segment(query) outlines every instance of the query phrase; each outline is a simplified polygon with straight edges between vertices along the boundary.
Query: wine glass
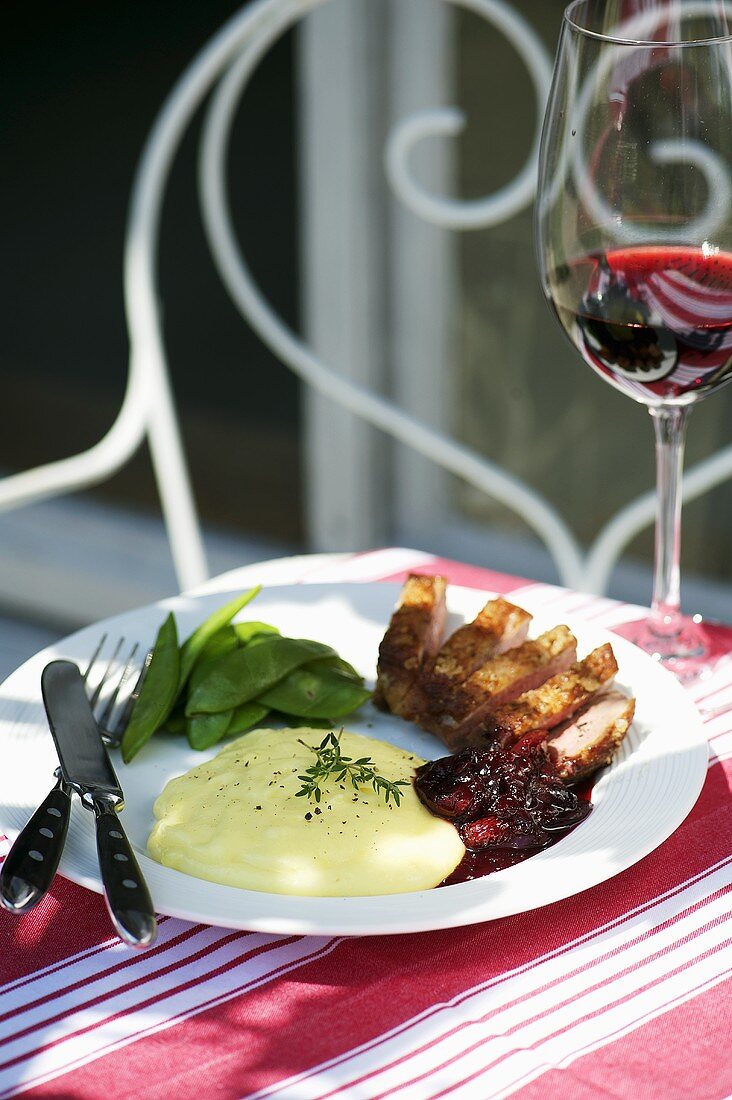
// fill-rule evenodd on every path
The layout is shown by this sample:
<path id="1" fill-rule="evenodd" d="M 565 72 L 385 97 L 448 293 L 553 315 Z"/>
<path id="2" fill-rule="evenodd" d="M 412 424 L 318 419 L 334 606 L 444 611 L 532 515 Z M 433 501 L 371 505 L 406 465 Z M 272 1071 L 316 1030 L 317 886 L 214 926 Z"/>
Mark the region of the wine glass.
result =
<path id="1" fill-rule="evenodd" d="M 686 420 L 693 405 L 732 379 L 732 3 L 724 0 L 575 0 L 565 11 L 542 140 L 536 222 L 538 260 L 544 291 L 556 317 L 585 362 L 605 381 L 649 409 L 655 429 L 657 462 L 657 514 L 653 597 L 650 617 L 623 633 L 684 678 L 702 674 L 712 663 L 708 637 L 698 617 L 688 621 L 680 613 L 679 573 L 681 478 Z"/>

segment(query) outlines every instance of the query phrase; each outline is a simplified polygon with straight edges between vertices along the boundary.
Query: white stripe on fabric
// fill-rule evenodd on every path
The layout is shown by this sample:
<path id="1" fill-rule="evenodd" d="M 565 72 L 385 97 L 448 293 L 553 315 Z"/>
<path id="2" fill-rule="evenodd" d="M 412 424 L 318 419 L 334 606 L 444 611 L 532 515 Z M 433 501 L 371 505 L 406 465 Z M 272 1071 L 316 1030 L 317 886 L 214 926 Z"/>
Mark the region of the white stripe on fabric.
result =
<path id="1" fill-rule="evenodd" d="M 716 946 L 715 930 L 701 931 L 711 921 L 719 922 L 732 911 L 732 894 L 713 896 L 732 885 L 732 857 L 694 879 L 687 885 L 636 911 L 624 921 L 616 922 L 536 961 L 432 1008 L 384 1036 L 318 1068 L 255 1094 L 257 1098 L 272 1096 L 289 1100 L 313 1100 L 335 1090 L 357 1088 L 358 1100 L 363 1100 L 398 1088 L 401 1096 L 432 1096 L 438 1089 L 441 1064 L 448 1058 L 472 1058 L 465 1049 L 479 1042 L 478 1063 L 484 1066 L 492 1055 L 503 1056 L 499 1032 L 513 1026 L 522 1030 L 517 1045 L 541 1041 L 559 1027 L 574 1026 L 587 1012 L 597 1010 L 596 1039 L 604 1033 L 604 1005 L 621 997 L 629 997 L 644 983 L 661 981 L 673 965 L 683 964 Z M 421 1082 L 416 1095 L 408 1089 L 409 1081 L 431 1067 L 437 1076 Z M 688 970 L 690 981 L 695 981 L 693 964 Z M 375 1070 L 366 1082 L 358 1078 Z M 476 1094 L 487 1100 L 488 1094 L 482 1091 Z M 538 1022 L 530 1019 L 541 1012 Z M 396 1059 L 400 1065 L 389 1068 Z"/>
<path id="2" fill-rule="evenodd" d="M 57 980 L 60 972 L 68 966 L 72 966 L 78 962 L 93 957 L 98 961 L 100 956 L 115 949 L 119 951 L 122 946 L 118 937 L 114 936 L 108 939 L 65 958 L 25 975 L 0 984 L 0 1016 L 4 1011 L 5 997 L 11 992 L 21 987 L 33 987 L 33 996 L 36 996 L 36 991 L 38 987 L 32 984 L 51 974 Z M 159 928 L 158 943 L 164 934 L 162 930 L 164 924 L 170 923 L 170 918 L 159 918 Z"/>
<path id="3" fill-rule="evenodd" d="M 690 692 L 693 698 L 705 708 L 709 709 L 719 704 L 726 702 L 727 698 L 732 698 L 732 660 L 725 658 L 714 665 L 710 675 L 696 685 L 692 685 Z"/>
<path id="4" fill-rule="evenodd" d="M 12 1035 L 28 1020 L 33 1020 L 33 1034 L 11 1045 L 30 1060 L 0 1073 L 0 1088 L 6 1096 L 54 1078 L 141 1037 L 169 1027 L 186 1018 L 271 980 L 275 976 L 334 950 L 339 940 L 301 940 L 272 947 L 270 951 L 238 963 L 235 958 L 256 946 L 283 939 L 279 937 L 249 936 L 210 950 L 203 959 L 185 963 L 195 952 L 199 933 L 169 951 L 169 962 L 177 967 L 171 976 L 156 975 L 165 965 L 165 951 L 161 952 L 160 965 L 149 975 L 151 956 L 143 957 L 145 979 L 133 989 L 123 993 L 115 993 L 123 982 L 135 980 L 131 970 L 116 971 L 117 981 L 112 989 L 108 978 L 92 979 L 82 992 L 91 996 L 96 992 L 103 997 L 102 1004 L 85 1009 L 82 1005 L 56 1025 L 48 1020 L 56 1001 L 41 1009 L 30 1009 L 17 1019 Z M 564 983 L 563 971 L 568 960 L 574 965 L 600 966 L 607 951 L 624 950 L 626 924 L 614 925 L 603 934 L 599 929 L 541 961 L 460 996 L 452 1004 L 433 1009 L 395 1031 L 393 1041 L 408 1035 L 407 1058 L 414 1047 L 412 1029 L 435 1014 L 451 1013 L 457 1019 L 464 1002 L 477 997 L 488 997 L 507 982 L 520 986 L 522 977 L 553 963 L 558 975 L 548 980 Z M 412 551 L 380 551 L 332 564 L 307 576 L 307 581 L 367 580 L 434 562 L 435 558 Z M 639 907 L 631 921 L 635 937 L 648 937 L 648 930 L 679 912 L 680 897 L 670 897 L 668 902 Z M 90 966 L 88 953 L 82 953 L 73 960 L 63 960 L 64 969 L 93 976 L 98 967 Z M 683 894 L 696 890 L 699 897 L 708 897 L 711 888 L 706 880 L 711 871 L 697 877 L 695 888 L 687 885 Z M 187 979 L 196 982 L 190 988 L 166 997 L 167 988 Z M 210 977 L 210 970 L 220 964 L 221 957 L 230 961 L 232 969 Z M 542 991 L 528 979 L 528 992 L 519 994 L 528 1000 Z M 33 1053 L 43 1041 L 58 1041 L 56 1046 L 39 1054 Z M 218 943 L 230 934 L 225 930 L 209 929 Z M 557 600 L 580 598 L 557 587 Z M 353 565 L 358 575 L 338 576 L 338 569 L 346 571 Z M 186 927 L 180 922 L 170 922 L 172 935 Z M 644 966 L 651 967 L 652 948 L 643 955 Z M 59 971 L 56 966 L 37 976 L 41 980 Z M 1 1046 L 0 1061 L 6 1060 L 10 1046 Z M 410 555 L 408 562 L 387 555 L 400 553 Z M 143 1003 L 150 998 L 161 998 L 151 1007 Z M 592 959 L 586 963 L 580 962 L 591 948 Z M 665 904 L 672 916 L 661 917 Z M 65 990 L 72 983 L 64 972 Z M 542 586 L 528 586 L 532 595 Z M 125 1014 L 116 1019 L 110 1018 L 117 1011 Z M 93 1026 L 91 1031 L 80 1033 L 85 1026 Z M 310 1091 L 290 1095 L 309 1096 Z M 198 978 L 203 965 L 206 976 Z M 450 1019 L 445 1025 L 452 1028 L 454 1020 Z M 598 951 L 607 936 L 608 944 Z M 632 943 L 629 949 L 643 950 Z M 347 1066 L 353 1069 L 352 1054 Z M 381 556 L 378 568 L 373 560 Z M 653 919 L 649 922 L 648 912 L 653 911 Z"/>
<path id="5" fill-rule="evenodd" d="M 94 958 L 105 965 L 112 965 L 110 957 L 100 961 L 100 956 L 106 956 L 113 951 L 119 952 L 122 946 L 118 937 L 114 936 L 109 939 L 25 975 L 9 981 L 0 985 L 0 1016 L 4 1011 L 4 999 L 9 993 L 22 987 L 26 990 L 29 998 L 37 995 L 36 991 L 39 987 L 33 984 L 52 974 L 56 981 L 63 970 L 79 962 Z M 158 917 L 158 944 L 164 938 L 163 926 L 172 922 L 172 918 Z M 129 948 L 126 955 L 129 957 Z"/>
<path id="6" fill-rule="evenodd" d="M 207 970 L 219 965 L 217 945 L 232 934 L 231 930 L 204 926 L 182 943 L 169 944 L 182 929 L 174 927 L 179 922 L 169 921 L 161 926 L 158 939 L 151 952 L 133 954 L 119 940 L 100 963 L 98 956 L 82 958 L 64 971 L 61 984 L 58 974 L 50 973 L 32 984 L 6 994 L 0 1002 L 1 1016 L 9 1015 L 7 1019 L 0 1019 L 0 1065 L 20 1051 L 8 1047 L 7 1042 L 27 1028 L 34 1029 L 34 1035 L 21 1043 L 21 1051 L 29 1045 L 34 1047 L 46 1041 L 43 1025 L 58 1014 L 68 1012 L 68 1020 L 90 999 L 112 996 L 123 986 L 134 981 L 153 981 L 160 971 L 176 966 L 176 978 L 184 973 L 187 960 L 203 950 L 208 952 L 204 964 Z M 229 947 L 229 954 L 244 951 L 251 938 L 243 936 Z"/>
<path id="7" fill-rule="evenodd" d="M 674 976 L 626 1001 L 622 1002 L 604 1017 L 604 1024 L 615 1029 L 598 1039 L 593 1034 L 592 1021 L 586 1021 L 556 1037 L 534 1050 L 518 1052 L 504 1076 L 513 1078 L 504 1087 L 494 1090 L 491 1082 L 491 1091 L 482 1094 L 486 1100 L 495 1100 L 509 1096 L 552 1069 L 569 1066 L 580 1057 L 610 1044 L 728 979 L 732 971 L 732 947 L 701 960 L 693 972 L 699 981 L 682 989 Z M 455 1089 L 450 1088 L 446 1094 L 457 1100 L 475 1100 L 476 1092 L 483 1086 L 475 1079 L 466 1085 Z M 526 1073 L 526 1064 L 533 1060 L 536 1064 L 534 1070 Z M 717 969 L 721 966 L 726 966 L 722 973 Z"/>
<path id="8" fill-rule="evenodd" d="M 711 741 L 710 746 L 710 755 L 708 765 L 708 769 L 719 763 L 723 763 L 732 757 L 732 732 L 729 731 Z"/>
<path id="9" fill-rule="evenodd" d="M 622 604 L 606 610 L 596 619 L 592 618 L 592 624 L 607 630 L 611 630 L 622 625 L 640 621 L 646 618 L 648 614 L 648 609 L 631 604 Z"/>
<path id="10" fill-rule="evenodd" d="M 719 924 L 699 935 L 697 921 L 688 920 L 669 930 L 673 935 L 660 933 L 598 966 L 491 1015 L 490 1021 L 468 1021 L 459 1033 L 436 1041 L 407 1068 L 403 1065 L 374 1079 L 358 1085 L 364 1097 L 398 1093 L 402 1100 L 420 1100 L 424 1095 L 426 1064 L 433 1067 L 428 1077 L 430 1096 L 447 1088 L 456 1097 L 474 1097 L 476 1092 L 487 1100 L 516 1085 L 534 1060 L 536 1070 L 545 1071 L 579 1047 L 611 1040 L 619 1027 L 662 1006 L 720 972 L 720 940 L 725 942 L 727 966 L 732 964 L 729 928 Z M 727 897 L 717 919 L 724 920 L 732 910 L 732 899 Z M 408 1074 L 417 1072 L 420 1080 L 405 1084 L 405 1067 Z M 650 946 L 662 953 L 649 960 L 646 956 Z"/>
<path id="11" fill-rule="evenodd" d="M 586 621 L 595 623 L 603 616 L 609 613 L 617 613 L 621 607 L 625 606 L 614 600 L 604 597 L 596 597 L 593 601 L 592 605 L 583 612 L 583 617 Z"/>
<path id="12" fill-rule="evenodd" d="M 506 598 L 520 605 L 524 600 L 538 612 L 556 615 L 570 615 L 596 626 L 607 628 L 648 615 L 648 609 L 638 605 L 619 603 L 612 599 L 571 592 L 557 586 L 533 584 L 520 587 L 506 594 Z"/>
<path id="13" fill-rule="evenodd" d="M 507 599 L 520 605 L 524 600 L 538 612 L 560 616 L 571 616 L 603 629 L 610 629 L 614 626 L 644 618 L 648 613 L 648 609 L 638 605 L 621 603 L 604 597 L 596 597 L 571 592 L 555 586 L 535 584 L 521 587 L 506 594 Z"/>
<path id="14" fill-rule="evenodd" d="M 703 709 L 701 711 L 705 734 L 708 740 L 712 741 L 721 735 L 728 733 L 732 727 L 732 701 L 723 707 L 719 713 L 713 713 L 705 715 Z"/>
<path id="15" fill-rule="evenodd" d="M 568 590 L 552 585 L 536 583 L 531 583 L 520 587 L 506 594 L 506 598 L 515 603 L 520 605 L 522 600 L 528 600 L 535 609 L 542 609 L 571 595 Z"/>
<path id="16" fill-rule="evenodd" d="M 303 583 L 326 583 L 374 581 L 415 568 L 421 568 L 434 564 L 437 560 L 435 556 L 419 551 L 402 548 L 394 548 L 375 551 L 353 557 L 346 561 L 327 565 L 306 574 L 303 579 Z"/>
<path id="17" fill-rule="evenodd" d="M 103 1004 L 71 1014 L 52 1028 L 28 1041 L 25 1048 L 26 1061 L 0 1071 L 0 1097 L 7 1097 L 49 1081 L 130 1043 L 160 1031 L 253 989 L 312 960 L 330 953 L 341 940 L 318 937 L 298 938 L 293 944 L 283 937 L 254 934 L 187 966 L 183 965 L 171 975 L 145 982 L 128 993 L 106 998 Z M 234 960 L 246 952 L 245 958 L 220 974 L 210 975 L 210 969 Z M 169 995 L 169 989 L 187 981 L 194 984 Z M 253 957 L 250 951 L 274 943 L 271 949 Z M 44 1051 L 36 1050 L 43 1041 L 57 1044 Z M 8 1047 L 1 1047 L 2 1061 L 8 1059 Z M 153 1005 L 145 1003 L 151 999 L 160 998 Z"/>

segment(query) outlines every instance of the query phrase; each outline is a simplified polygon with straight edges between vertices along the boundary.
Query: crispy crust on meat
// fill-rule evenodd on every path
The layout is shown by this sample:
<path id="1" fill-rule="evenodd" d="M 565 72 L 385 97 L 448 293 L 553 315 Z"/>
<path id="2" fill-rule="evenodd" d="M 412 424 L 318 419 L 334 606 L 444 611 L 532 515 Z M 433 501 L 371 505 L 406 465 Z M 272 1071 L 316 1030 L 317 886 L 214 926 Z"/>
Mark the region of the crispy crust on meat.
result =
<path id="1" fill-rule="evenodd" d="M 418 721 L 420 715 L 432 711 L 434 702 L 439 707 L 440 701 L 451 688 L 463 682 L 489 659 L 525 641 L 532 615 L 499 597 L 488 602 L 473 621 L 457 629 L 443 644 L 433 661 L 424 663 L 420 676 L 401 707 L 401 715 Z"/>
<path id="2" fill-rule="evenodd" d="M 487 738 L 509 743 L 534 730 L 553 728 L 569 718 L 587 704 L 598 692 L 609 687 L 618 671 L 617 663 L 611 645 L 607 643 L 593 651 L 585 658 L 572 664 L 570 668 L 557 674 L 538 687 L 495 709 L 489 716 L 482 731 Z"/>
<path id="3" fill-rule="evenodd" d="M 427 576 L 411 574 L 403 587 L 400 599 L 380 646 L 377 670 L 377 682 L 374 700 L 378 705 L 386 706 L 392 713 L 402 714 L 403 706 L 419 675 L 423 662 L 434 657 L 441 644 L 446 620 L 446 579 L 440 576 Z"/>
<path id="4" fill-rule="evenodd" d="M 574 783 L 609 763 L 628 731 L 634 715 L 635 700 L 611 688 L 618 667 L 610 644 L 599 647 L 581 661 L 577 661 L 576 640 L 566 626 L 560 625 L 531 641 L 524 640 L 531 616 L 501 598 L 489 601 L 474 621 L 460 628 L 440 649 L 446 616 L 445 599 L 446 583 L 443 577 L 410 575 L 379 650 L 378 673 L 374 702 L 438 735 L 452 752 L 494 737 L 512 743 L 525 738 L 543 745 L 565 782 Z"/>
<path id="5" fill-rule="evenodd" d="M 489 711 L 533 688 L 567 667 L 576 659 L 576 640 L 567 626 L 559 625 L 534 640 L 527 641 L 488 661 L 466 679 L 439 699 L 433 701 L 431 712 L 420 716 L 420 725 L 441 738 L 451 750 L 457 751 L 471 742 L 472 735 L 482 726 Z"/>
<path id="6" fill-rule="evenodd" d="M 464 625 L 454 632 L 441 647 L 432 666 L 427 671 L 425 677 L 425 692 L 436 694 L 464 681 L 488 660 L 507 650 L 518 646 L 525 640 L 531 618 L 529 613 L 501 598 L 488 602 L 473 622 Z"/>

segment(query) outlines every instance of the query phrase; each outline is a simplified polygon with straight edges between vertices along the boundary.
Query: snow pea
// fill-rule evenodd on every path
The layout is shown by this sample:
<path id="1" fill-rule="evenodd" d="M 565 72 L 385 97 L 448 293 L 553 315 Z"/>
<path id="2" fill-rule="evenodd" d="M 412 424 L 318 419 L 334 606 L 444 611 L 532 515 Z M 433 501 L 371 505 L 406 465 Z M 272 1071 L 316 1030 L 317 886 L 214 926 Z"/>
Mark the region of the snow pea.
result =
<path id="1" fill-rule="evenodd" d="M 230 652 L 239 648 L 239 641 L 233 627 L 225 627 L 213 636 L 200 654 L 189 677 L 184 694 L 189 695 L 195 688 L 209 673 L 218 660 Z M 182 697 L 179 702 L 183 703 Z"/>
<path id="2" fill-rule="evenodd" d="M 231 714 L 231 719 L 226 731 L 227 735 L 241 734 L 260 724 L 269 712 L 268 708 L 254 700 L 243 704 L 235 709 Z"/>
<path id="3" fill-rule="evenodd" d="M 200 624 L 184 643 L 181 649 L 178 688 L 178 693 L 181 692 L 198 658 L 212 637 L 225 626 L 230 623 L 232 618 L 259 594 L 262 586 L 258 585 L 237 597 L 222 607 L 213 612 L 204 622 Z"/>
<path id="4" fill-rule="evenodd" d="M 269 624 L 257 621 L 247 621 L 233 624 L 232 628 L 236 634 L 241 644 L 247 644 L 256 637 L 261 637 L 280 633 L 278 628 Z"/>
<path id="5" fill-rule="evenodd" d="M 201 751 L 213 746 L 220 740 L 227 731 L 233 712 L 228 710 L 213 714 L 198 714 L 186 719 L 186 732 L 189 743 L 192 748 Z"/>
<path id="6" fill-rule="evenodd" d="M 329 661 L 315 661 L 295 669 L 271 688 L 257 697 L 259 702 L 288 715 L 293 715 L 303 718 L 338 719 L 354 711 L 370 697 L 371 692 L 350 674 L 341 670 Z"/>
<path id="7" fill-rule="evenodd" d="M 330 667 L 335 668 L 358 683 L 359 685 L 363 685 L 364 679 L 351 664 L 339 656 L 332 658 L 325 658 L 318 663 L 323 667 Z"/>
<path id="8" fill-rule="evenodd" d="M 174 711 L 166 718 L 163 724 L 163 728 L 165 732 L 173 734 L 186 734 L 186 720 L 185 715 Z"/>
<path id="9" fill-rule="evenodd" d="M 245 644 L 255 644 L 273 634 L 279 635 L 277 628 L 258 622 L 246 622 L 238 624 L 226 625 L 211 637 L 199 655 L 187 682 L 187 694 L 189 695 L 195 688 L 210 672 L 213 666 L 219 658 Z"/>
<path id="10" fill-rule="evenodd" d="M 128 764 L 158 728 L 163 724 L 173 708 L 178 690 L 180 664 L 177 631 L 174 618 L 171 613 L 160 627 L 152 652 L 152 657 L 141 690 L 122 738 L 121 749 L 124 762 Z"/>
<path id="11" fill-rule="evenodd" d="M 259 697 L 296 668 L 317 658 L 338 656 L 332 648 L 314 641 L 285 638 L 274 635 L 255 644 L 234 650 L 218 659 L 189 693 L 186 706 L 186 714 L 213 713 L 234 708 Z"/>

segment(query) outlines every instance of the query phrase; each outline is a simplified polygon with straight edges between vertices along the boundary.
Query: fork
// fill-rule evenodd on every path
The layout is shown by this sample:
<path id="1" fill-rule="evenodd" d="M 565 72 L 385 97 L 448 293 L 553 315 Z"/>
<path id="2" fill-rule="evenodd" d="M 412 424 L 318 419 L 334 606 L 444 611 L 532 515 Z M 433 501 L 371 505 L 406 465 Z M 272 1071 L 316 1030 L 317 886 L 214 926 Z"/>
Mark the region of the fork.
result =
<path id="1" fill-rule="evenodd" d="M 56 873 L 68 829 L 71 805 L 71 791 L 59 767 L 55 769 L 56 784 L 17 837 L 0 870 L 0 904 L 18 915 L 35 907 L 46 894 Z M 102 740 L 111 747 L 118 747 L 147 673 L 152 655 L 148 652 L 133 683 L 139 644 L 134 644 L 120 673 L 117 660 L 125 645 L 125 638 L 120 638 L 108 660 L 101 657 L 108 638 L 104 633 L 91 658 L 83 677 Z M 95 668 L 102 666 L 101 675 L 97 678 Z"/>
<path id="2" fill-rule="evenodd" d="M 130 685 L 136 666 L 135 661 L 140 643 L 134 643 L 120 674 L 115 667 L 120 653 L 125 645 L 125 637 L 120 637 L 102 672 L 101 676 L 92 690 L 92 684 L 97 677 L 91 675 L 96 665 L 105 663 L 101 656 L 107 642 L 106 632 L 101 638 L 83 674 L 84 682 L 90 695 L 90 702 L 102 739 L 109 747 L 117 748 L 120 744 L 152 659 L 152 652 L 148 651 L 140 667 L 137 678 L 126 697 L 124 691 Z M 115 676 L 119 677 L 108 697 L 103 697 L 104 689 L 115 683 Z"/>

